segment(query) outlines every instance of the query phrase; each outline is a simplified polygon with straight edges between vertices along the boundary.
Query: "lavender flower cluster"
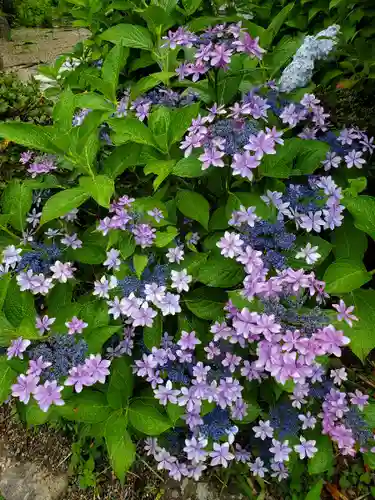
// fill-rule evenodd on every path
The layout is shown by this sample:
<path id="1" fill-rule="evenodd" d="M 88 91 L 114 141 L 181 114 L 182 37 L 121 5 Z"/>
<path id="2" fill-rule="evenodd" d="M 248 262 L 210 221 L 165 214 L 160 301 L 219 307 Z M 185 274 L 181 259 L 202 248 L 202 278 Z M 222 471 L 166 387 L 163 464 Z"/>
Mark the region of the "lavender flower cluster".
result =
<path id="1" fill-rule="evenodd" d="M 197 50 L 194 55 L 194 62 L 190 63 L 182 62 L 175 72 L 179 75 L 179 80 L 183 80 L 187 76 L 192 76 L 192 80 L 195 82 L 203 75 L 212 69 L 227 69 L 233 56 L 237 53 L 244 53 L 254 58 L 261 59 L 265 50 L 259 46 L 259 37 L 253 38 L 242 28 L 241 22 L 234 24 L 222 24 L 206 30 L 200 35 L 195 34 L 181 27 L 174 32 L 169 31 L 167 36 L 162 38 L 167 41 L 161 47 L 168 47 L 172 49 L 183 47 L 195 47 Z"/>
<path id="2" fill-rule="evenodd" d="M 328 375 L 320 357 L 327 355 L 341 356 L 341 348 L 349 344 L 349 338 L 331 324 L 320 307 L 328 296 L 324 290 L 324 283 L 316 279 L 315 274 L 289 268 L 270 276 L 261 252 L 254 249 L 240 234 L 227 232 L 217 245 L 225 257 L 235 259 L 243 265 L 246 273 L 243 295 L 250 300 L 249 306 L 239 309 L 230 301 L 225 306 L 227 321 L 213 323 L 211 328 L 212 338 L 202 349 L 197 349 L 202 343 L 194 331 L 182 331 L 177 341 L 165 333 L 160 348 L 154 347 L 135 362 L 134 372 L 151 384 L 155 397 L 162 406 L 175 405 L 182 408 L 181 418 L 190 431 L 176 428 L 172 437 L 147 438 L 145 450 L 157 460 L 159 470 L 167 470 L 170 476 L 178 480 L 184 477 L 192 477 L 198 480 L 207 467 L 220 465 L 226 469 L 232 460 L 245 463 L 254 475 L 262 477 L 269 471 L 280 480 L 288 476 L 287 464 L 293 451 L 302 459 L 313 457 L 317 451 L 316 440 L 306 438 L 301 431 L 319 427 L 335 441 L 343 454 L 353 454 L 358 443 L 363 449 L 374 448 L 374 436 L 360 415 L 369 398 L 358 390 L 348 395 L 333 387 L 346 380 L 345 369 L 332 370 Z M 270 420 L 260 420 L 253 426 L 254 438 L 267 447 L 267 455 L 253 456 L 250 451 L 250 441 L 247 433 L 242 433 L 236 423 L 246 418 L 248 406 L 243 390 L 247 382 L 261 382 L 268 377 L 281 384 L 292 382 L 294 389 L 284 407 L 271 409 Z M 338 312 L 337 320 L 345 321 L 351 326 L 356 318 L 343 302 L 333 306 Z M 233 214 L 233 220 L 250 213 L 242 223 L 254 227 L 254 208 Z M 286 437 L 293 424 L 300 443 L 290 447 Z M 311 315 L 306 316 L 302 306 L 314 297 L 317 304 Z M 250 310 L 255 298 L 261 299 L 264 307 L 263 312 Z M 318 393 L 322 407 L 315 408 Z M 289 415 L 287 424 L 281 415 Z"/>
<path id="3" fill-rule="evenodd" d="M 141 121 L 143 121 L 149 117 L 153 106 L 160 105 L 175 109 L 183 107 L 191 104 L 197 100 L 197 94 L 189 90 L 183 93 L 179 93 L 171 89 L 162 86 L 151 90 L 145 94 L 138 97 L 131 102 L 130 90 L 125 91 L 117 106 L 115 114 L 116 117 L 123 117 L 128 116 L 130 112 L 134 112 L 136 117 Z"/>
<path id="4" fill-rule="evenodd" d="M 38 155 L 31 151 L 27 151 L 22 153 L 21 152 L 20 161 L 23 165 L 28 166 L 27 170 L 31 175 L 32 179 L 41 174 L 46 174 L 56 170 L 57 169 L 56 160 L 54 156 L 48 155 Z"/>

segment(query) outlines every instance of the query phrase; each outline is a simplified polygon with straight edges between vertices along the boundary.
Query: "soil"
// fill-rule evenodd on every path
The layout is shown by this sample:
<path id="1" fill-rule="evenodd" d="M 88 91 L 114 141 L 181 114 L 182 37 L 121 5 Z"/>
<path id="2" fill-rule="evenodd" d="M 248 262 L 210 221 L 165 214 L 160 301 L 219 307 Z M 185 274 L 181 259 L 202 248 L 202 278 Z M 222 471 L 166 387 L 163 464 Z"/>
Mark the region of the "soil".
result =
<path id="1" fill-rule="evenodd" d="M 37 65 L 51 63 L 60 55 L 71 50 L 78 42 L 88 38 L 90 32 L 84 28 L 79 29 L 66 27 L 57 27 L 48 29 L 36 28 L 19 28 L 11 31 L 11 41 L 0 39 L 0 56 L 3 60 L 4 71 L 16 71 L 21 79 L 26 80 L 32 75 L 37 73 Z"/>

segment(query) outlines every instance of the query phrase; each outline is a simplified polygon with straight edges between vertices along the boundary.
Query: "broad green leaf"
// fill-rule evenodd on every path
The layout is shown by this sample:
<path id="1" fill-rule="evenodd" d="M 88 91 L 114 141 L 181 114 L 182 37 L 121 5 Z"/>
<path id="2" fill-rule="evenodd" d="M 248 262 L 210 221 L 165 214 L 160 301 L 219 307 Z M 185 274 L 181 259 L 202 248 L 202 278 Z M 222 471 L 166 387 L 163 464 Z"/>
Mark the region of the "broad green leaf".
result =
<path id="1" fill-rule="evenodd" d="M 147 265 L 148 261 L 148 257 L 145 255 L 138 254 L 134 254 L 133 257 L 133 263 L 135 271 L 138 277 L 139 279 Z"/>
<path id="2" fill-rule="evenodd" d="M 49 198 L 45 204 L 43 210 L 40 224 L 42 225 L 48 222 L 64 215 L 73 209 L 77 208 L 85 202 L 90 196 L 81 188 L 77 187 L 61 191 Z"/>
<path id="3" fill-rule="evenodd" d="M 18 330 L 16 328 L 7 318 L 4 313 L 0 312 L 0 346 L 4 347 L 8 347 L 12 339 L 17 338 L 18 334 Z"/>
<path id="4" fill-rule="evenodd" d="M 271 46 L 272 42 L 275 37 L 288 17 L 290 12 L 294 6 L 294 2 L 286 4 L 284 8 L 279 11 L 277 15 L 273 18 L 266 31 L 265 40 L 266 46 Z"/>
<path id="5" fill-rule="evenodd" d="M 158 106 L 150 115 L 148 121 L 148 125 L 154 137 L 156 143 L 158 147 L 163 153 L 167 153 L 169 148 L 168 145 L 168 137 L 171 117 L 170 116 L 170 112 L 168 108 L 164 106 Z"/>
<path id="6" fill-rule="evenodd" d="M 345 303 L 348 305 L 354 305 L 354 309 L 353 313 L 358 317 L 359 321 L 354 321 L 352 329 L 344 322 L 340 322 L 340 329 L 344 330 L 346 336 L 351 339 L 350 347 L 353 352 L 364 362 L 367 356 L 375 346 L 374 328 L 375 320 L 375 290 L 365 290 L 359 289 L 344 297 Z"/>
<path id="7" fill-rule="evenodd" d="M 207 201 L 203 196 L 196 192 L 184 190 L 181 190 L 177 192 L 176 201 L 177 207 L 182 214 L 189 218 L 197 221 L 206 229 L 208 229 L 209 211 L 209 205 Z"/>
<path id="8" fill-rule="evenodd" d="M 95 354 L 100 353 L 103 346 L 105 342 L 122 329 L 122 325 L 118 325 L 114 326 L 107 325 L 92 329 L 87 333 L 86 332 L 84 336 L 88 346 L 88 354 Z"/>
<path id="9" fill-rule="evenodd" d="M 206 172 L 202 168 L 202 163 L 198 158 L 187 157 L 189 158 L 184 158 L 178 161 L 175 165 L 172 170 L 172 174 L 180 177 L 191 178 L 199 177 L 204 176 Z"/>
<path id="10" fill-rule="evenodd" d="M 10 272 L 2 275 L 0 281 L 0 311 L 2 310 L 7 293 L 10 282 L 12 277 Z"/>
<path id="11" fill-rule="evenodd" d="M 348 215 L 341 226 L 336 228 L 331 234 L 331 240 L 334 246 L 333 249 L 336 259 L 346 259 L 362 261 L 367 248 L 368 243 L 366 234 L 355 227 L 351 219 Z"/>
<path id="12" fill-rule="evenodd" d="M 141 148 L 140 144 L 130 142 L 130 143 L 125 144 L 118 147 L 104 160 L 102 172 L 112 179 L 114 179 L 121 175 L 124 171 L 130 167 L 138 164 Z"/>
<path id="13" fill-rule="evenodd" d="M 194 103 L 194 104 L 180 108 L 171 111 L 171 116 L 169 134 L 169 143 L 172 144 L 181 140 L 188 128 L 191 124 L 192 120 L 197 117 L 199 110 L 199 103 Z"/>
<path id="14" fill-rule="evenodd" d="M 216 320 L 224 315 L 223 308 L 228 296 L 222 290 L 213 288 L 201 287 L 203 288 L 198 288 L 184 295 L 184 301 L 188 309 L 199 318 L 207 320 Z"/>
<path id="15" fill-rule="evenodd" d="M 133 254 L 135 250 L 136 246 L 134 239 L 134 237 L 128 232 L 124 232 L 121 236 L 118 245 L 118 250 L 120 251 L 121 257 L 125 260 Z"/>
<path id="16" fill-rule="evenodd" d="M 330 150 L 330 146 L 326 143 L 322 141 L 313 140 L 293 139 L 297 150 L 297 154 L 294 160 L 293 167 L 291 175 L 304 175 L 311 174 L 316 170 L 321 167 L 321 162 L 326 159 L 326 155 Z"/>
<path id="17" fill-rule="evenodd" d="M 200 6 L 201 5 L 203 0 L 182 0 L 182 3 L 184 8 L 188 15 L 192 15 Z"/>
<path id="18" fill-rule="evenodd" d="M 111 411 L 112 411 L 107 402 L 105 394 L 85 388 L 81 393 L 72 395 L 68 400 L 66 400 L 64 405 L 56 407 L 56 410 L 60 416 L 72 421 L 88 423 L 95 423 L 104 422 L 110 415 Z"/>
<path id="19" fill-rule="evenodd" d="M 98 175 L 93 177 L 80 177 L 79 182 L 81 188 L 89 195 L 94 198 L 97 203 L 105 208 L 109 208 L 110 201 L 112 196 L 114 192 L 114 181 L 110 178 L 105 175 Z"/>
<path id="20" fill-rule="evenodd" d="M 74 113 L 75 107 L 75 97 L 73 93 L 69 87 L 60 94 L 59 99 L 55 106 L 53 110 L 53 116 L 54 124 L 60 133 L 68 132 L 72 127 L 72 121 Z"/>
<path id="21" fill-rule="evenodd" d="M 30 211 L 32 204 L 32 189 L 17 179 L 14 179 L 8 183 L 2 195 L 1 202 L 2 210 L 4 214 L 9 214 L 9 222 L 17 231 L 23 231 L 26 225 L 26 214 Z"/>
<path id="22" fill-rule="evenodd" d="M 135 118 L 112 118 L 107 121 L 114 131 L 113 141 L 115 145 L 120 145 L 129 142 L 133 142 L 146 145 L 155 146 L 154 139 L 148 127 L 137 119 Z"/>
<path id="23" fill-rule="evenodd" d="M 311 487 L 305 498 L 305 500 L 320 500 L 321 498 L 321 494 L 324 482 L 324 480 L 320 479 L 316 484 Z"/>
<path id="24" fill-rule="evenodd" d="M 344 199 L 344 203 L 347 208 L 352 215 L 354 219 L 354 223 L 357 228 L 365 232 L 371 236 L 375 241 L 375 198 L 370 196 L 363 195 L 355 198 Z"/>
<path id="25" fill-rule="evenodd" d="M 104 435 L 110 461 L 112 468 L 120 482 L 124 482 L 126 473 L 134 461 L 136 452 L 136 445 L 132 442 L 131 437 L 127 430 L 128 419 L 126 415 L 120 412 L 114 412 L 108 419 L 105 424 Z"/>
<path id="26" fill-rule="evenodd" d="M 176 73 L 164 71 L 161 72 L 153 73 L 135 82 L 134 83 L 131 88 L 131 98 L 134 99 L 140 95 L 145 93 L 149 90 L 155 87 L 161 83 L 167 84 L 171 78 L 176 76 Z"/>
<path id="27" fill-rule="evenodd" d="M 119 44 L 126 47 L 137 48 L 145 50 L 152 50 L 153 46 L 152 38 L 150 32 L 145 28 L 141 26 L 129 24 L 119 24 L 110 28 L 98 36 L 104 40 L 109 41 L 115 44 Z"/>
<path id="28" fill-rule="evenodd" d="M 149 30 L 156 35 L 174 24 L 172 17 L 168 15 L 166 11 L 160 7 L 155 5 L 151 5 L 141 12 L 140 11 L 140 15 L 146 20 Z"/>
<path id="29" fill-rule="evenodd" d="M 277 148 L 277 153 L 274 155 L 265 155 L 262 159 L 260 164 L 258 168 L 259 173 L 264 176 L 268 177 L 277 178 L 288 178 L 292 170 L 292 161 L 294 157 L 291 147 L 290 143 L 285 140 L 285 144 L 279 148 Z"/>
<path id="30" fill-rule="evenodd" d="M 266 54 L 264 58 L 265 64 L 269 69 L 271 76 L 277 74 L 279 70 L 285 66 L 289 62 L 296 52 L 300 46 L 302 42 L 303 35 L 295 37 L 287 36 L 283 37 L 273 50 L 272 52 Z"/>
<path id="31" fill-rule="evenodd" d="M 163 231 L 157 231 L 156 233 L 156 237 L 154 241 L 154 245 L 157 247 L 161 248 L 166 246 L 172 242 L 176 237 L 178 233 L 177 229 L 173 226 L 169 226 Z"/>
<path id="32" fill-rule="evenodd" d="M 316 434 L 316 447 L 318 450 L 312 458 L 308 460 L 308 471 L 310 475 L 317 474 L 321 474 L 326 471 L 329 470 L 333 463 L 334 457 L 332 447 L 332 443 L 328 436 Z"/>
<path id="33" fill-rule="evenodd" d="M 160 406 L 152 397 L 148 399 L 135 399 L 129 407 L 128 414 L 131 425 L 137 430 L 149 436 L 157 436 L 172 427 L 170 420 L 159 410 Z"/>
<path id="34" fill-rule="evenodd" d="M 185 411 L 184 407 L 180 406 L 176 404 L 168 403 L 167 406 L 167 413 L 173 425 L 174 427 L 183 415 L 184 415 Z"/>
<path id="35" fill-rule="evenodd" d="M 0 137 L 12 142 L 25 146 L 29 148 L 53 154 L 57 152 L 52 143 L 52 127 L 39 126 L 30 123 L 18 122 L 14 121 L 12 122 L 0 123 Z"/>
<path id="36" fill-rule="evenodd" d="M 84 330 L 87 332 L 100 327 L 105 327 L 109 324 L 108 308 L 104 301 L 98 299 L 92 298 L 88 302 L 86 297 L 81 297 L 79 317 L 83 320 L 88 323 L 88 327 Z"/>
<path id="37" fill-rule="evenodd" d="M 372 275 L 366 271 L 366 269 L 362 263 L 345 259 L 339 259 L 331 264 L 327 269 L 324 275 L 323 279 L 326 283 L 326 291 L 330 294 L 341 294 L 350 292 L 360 287 L 372 279 Z"/>
<path id="38" fill-rule="evenodd" d="M 86 264 L 99 264 L 103 263 L 106 258 L 106 254 L 104 249 L 100 246 L 95 244 L 89 243 L 84 243 L 82 247 L 74 250 L 72 248 L 68 248 L 66 252 L 66 256 L 71 260 L 80 262 Z"/>
<path id="39" fill-rule="evenodd" d="M 115 409 L 127 408 L 129 398 L 132 396 L 133 388 L 133 375 L 131 365 L 131 359 L 128 357 L 121 357 L 113 360 L 111 364 L 111 372 L 107 394 L 107 399 L 110 406 Z"/>
<path id="40" fill-rule="evenodd" d="M 11 393 L 11 385 L 16 382 L 16 377 L 17 375 L 15 371 L 9 366 L 7 361 L 6 356 L 0 356 L 0 404 L 3 404 L 9 397 Z"/>
<path id="41" fill-rule="evenodd" d="M 368 405 L 365 406 L 363 412 L 364 418 L 370 427 L 371 428 L 375 428 L 375 403 L 370 401 Z"/>
<path id="42" fill-rule="evenodd" d="M 114 104 L 109 101 L 103 96 L 97 93 L 93 92 L 88 92 L 84 93 L 75 95 L 75 107 L 80 108 L 86 108 L 94 110 L 111 111 L 115 110 Z"/>
<path id="43" fill-rule="evenodd" d="M 217 230 L 224 230 L 228 228 L 228 218 L 226 214 L 226 207 L 224 206 L 220 206 L 219 208 L 215 210 L 210 219 L 209 226 L 210 231 Z"/>
<path id="44" fill-rule="evenodd" d="M 261 408 L 260 407 L 256 401 L 249 401 L 251 400 L 245 398 L 245 402 L 247 406 L 246 414 L 242 420 L 236 422 L 240 425 L 243 424 L 248 424 L 252 422 L 259 416 L 261 412 Z"/>
<path id="45" fill-rule="evenodd" d="M 105 84 L 106 92 L 106 96 L 114 102 L 116 102 L 116 88 L 117 90 L 119 76 L 121 69 L 126 63 L 129 53 L 129 49 L 124 47 L 120 44 L 114 46 L 107 55 L 104 61 L 102 69 L 102 73 L 103 83 Z"/>
<path id="46" fill-rule="evenodd" d="M 34 322 L 36 315 L 33 295 L 29 292 L 21 292 L 15 278 L 13 278 L 9 284 L 6 297 L 4 303 L 3 310 L 8 320 L 14 327 L 18 327 L 25 318 L 29 318 Z"/>
<path id="47" fill-rule="evenodd" d="M 47 412 L 42 411 L 38 405 L 32 398 L 26 406 L 25 411 L 26 421 L 28 425 L 33 425 L 33 426 L 45 424 L 49 419 L 53 411 L 53 406 L 51 406 Z"/>
<path id="48" fill-rule="evenodd" d="M 73 287 L 72 281 L 70 280 L 66 283 L 56 283 L 55 285 L 49 293 L 47 297 L 48 313 L 49 317 L 55 317 L 59 310 L 63 307 L 71 303 L 72 299 Z"/>
<path id="49" fill-rule="evenodd" d="M 155 191 L 159 188 L 162 183 L 172 172 L 175 164 L 175 160 L 154 160 L 147 163 L 144 169 L 144 173 L 147 175 L 153 173 L 157 175 L 153 182 L 153 186 Z"/>
<path id="50" fill-rule="evenodd" d="M 161 343 L 162 335 L 162 330 L 163 324 L 161 316 L 158 314 L 153 320 L 152 327 L 144 327 L 143 332 L 143 341 L 146 347 L 151 351 L 153 347 L 159 348 Z"/>
<path id="51" fill-rule="evenodd" d="M 234 306 L 240 309 L 247 307 L 248 309 L 250 306 L 252 311 L 253 309 L 253 305 L 254 301 L 250 302 L 248 299 L 243 296 L 239 290 L 230 290 L 232 291 L 228 291 L 228 295 Z"/>
<path id="52" fill-rule="evenodd" d="M 244 274 L 243 267 L 232 259 L 228 259 L 220 255 L 214 254 L 208 258 L 208 260 L 200 266 L 197 280 L 208 286 L 224 288 L 229 288 L 238 284 L 244 279 Z"/>

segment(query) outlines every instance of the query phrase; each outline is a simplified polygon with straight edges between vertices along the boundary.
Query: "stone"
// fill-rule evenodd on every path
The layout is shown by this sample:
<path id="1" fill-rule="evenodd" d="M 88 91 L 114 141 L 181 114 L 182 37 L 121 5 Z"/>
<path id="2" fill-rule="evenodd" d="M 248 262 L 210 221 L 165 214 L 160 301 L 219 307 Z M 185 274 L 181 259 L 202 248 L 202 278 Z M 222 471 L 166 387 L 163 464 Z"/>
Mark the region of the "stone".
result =
<path id="1" fill-rule="evenodd" d="M 185 478 L 180 482 L 169 479 L 166 484 L 164 490 L 163 500 L 174 500 L 178 498 L 180 500 L 218 500 L 220 497 L 220 500 L 245 500 L 246 497 L 238 493 L 233 494 L 225 490 L 220 492 L 215 484 L 211 481 L 201 481 L 197 482 L 192 479 Z"/>
<path id="2" fill-rule="evenodd" d="M 2 16 L 0 16 L 0 38 L 2 38 L 6 40 L 9 40 L 10 38 L 10 29 L 9 24 L 6 18 Z"/>
<path id="3" fill-rule="evenodd" d="M 8 456 L 6 448 L 0 444 L 0 492 L 3 496 L 5 500 L 58 500 L 67 488 L 68 484 L 68 479 L 66 475 L 60 474 L 59 475 L 51 474 L 45 467 L 29 462 L 20 462 Z"/>

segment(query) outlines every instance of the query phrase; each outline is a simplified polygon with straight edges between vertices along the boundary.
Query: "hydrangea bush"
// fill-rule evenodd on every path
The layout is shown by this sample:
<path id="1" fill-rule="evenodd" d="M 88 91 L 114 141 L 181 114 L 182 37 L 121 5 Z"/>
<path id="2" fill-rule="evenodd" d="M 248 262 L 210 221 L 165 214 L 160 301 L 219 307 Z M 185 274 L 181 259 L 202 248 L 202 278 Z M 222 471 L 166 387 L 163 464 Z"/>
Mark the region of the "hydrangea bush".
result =
<path id="1" fill-rule="evenodd" d="M 175 69 L 160 77 L 151 76 L 124 89 L 119 76 L 132 49 L 148 41 L 147 37 L 131 39 L 118 29 L 118 39 L 103 33 L 113 44 L 97 73 L 93 89 L 66 87 L 55 106 L 53 126 L 44 127 L 28 124 L 0 123 L 0 135 L 29 148 L 20 158 L 30 178 L 10 182 L 1 196 L 1 321 L 0 394 L 3 402 L 13 396 L 22 416 L 31 426 L 61 418 L 90 425 L 93 437 L 104 437 L 113 469 L 121 480 L 135 459 L 135 441 L 143 437 L 145 450 L 174 480 L 189 477 L 199 480 L 211 467 L 235 467 L 241 473 L 284 480 L 300 460 L 315 475 L 330 469 L 336 451 L 350 457 L 361 451 L 370 463 L 375 458 L 374 410 L 361 386 L 351 380 L 339 359 L 348 345 L 362 361 L 375 345 L 371 335 L 374 291 L 359 289 L 373 277 L 361 262 L 368 242 L 365 233 L 373 236 L 373 198 L 358 194 L 366 188 L 366 178 L 359 176 L 373 154 L 373 138 L 352 126 L 336 132 L 318 98 L 306 89 L 286 95 L 279 80 L 251 83 L 254 71 L 263 78 L 262 59 L 265 53 L 258 40 L 239 23 L 219 24 L 198 33 L 180 27 L 159 40 L 161 49 Z"/>

